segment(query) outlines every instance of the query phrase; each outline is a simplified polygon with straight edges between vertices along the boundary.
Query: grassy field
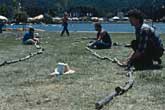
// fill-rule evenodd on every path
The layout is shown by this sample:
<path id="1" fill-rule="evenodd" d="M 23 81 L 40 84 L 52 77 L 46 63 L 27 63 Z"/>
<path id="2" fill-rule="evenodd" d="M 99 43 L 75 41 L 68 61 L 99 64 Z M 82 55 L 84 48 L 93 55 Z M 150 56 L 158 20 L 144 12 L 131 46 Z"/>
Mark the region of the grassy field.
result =
<path id="1" fill-rule="evenodd" d="M 121 68 L 111 62 L 98 59 L 85 49 L 86 44 L 90 41 L 91 38 L 94 38 L 96 33 L 71 33 L 70 37 L 65 36 L 60 38 L 60 33 L 52 32 L 38 32 L 41 36 L 41 44 L 45 49 L 44 53 L 22 62 L 17 63 L 0 67 L 0 110 L 95 110 L 95 102 L 103 98 L 112 92 L 113 92 L 115 87 L 121 85 L 127 81 L 127 77 L 122 73 L 126 73 L 123 68 Z M 155 70 L 134 71 L 135 82 L 132 89 L 131 89 L 126 93 L 122 95 L 117 97 L 110 103 L 103 108 L 103 110 L 164 110 L 165 106 L 165 68 Z M 2 34 L 0 34 L 0 62 L 26 56 L 28 53 L 38 51 L 34 46 L 26 46 L 21 44 L 21 40 L 16 39 L 16 33 L 12 32 L 5 32 Z M 128 55 L 131 50 L 122 46 L 115 46 L 111 49 L 95 50 L 97 52 L 101 55 L 105 55 L 109 57 L 116 57 L 121 60 L 126 59 Z M 75 74 L 66 75 L 62 75 L 60 79 L 55 77 L 50 77 L 49 74 L 53 71 L 56 66 L 58 62 L 62 62 L 67 63 L 76 71 Z M 113 42 L 117 42 L 123 45 L 128 43 L 134 38 L 134 34 L 122 33 L 111 33 L 112 38 Z M 165 45 L 165 35 L 161 35 L 162 39 Z M 162 57 L 163 62 L 163 66 L 165 65 L 164 60 L 165 60 L 165 56 Z"/>

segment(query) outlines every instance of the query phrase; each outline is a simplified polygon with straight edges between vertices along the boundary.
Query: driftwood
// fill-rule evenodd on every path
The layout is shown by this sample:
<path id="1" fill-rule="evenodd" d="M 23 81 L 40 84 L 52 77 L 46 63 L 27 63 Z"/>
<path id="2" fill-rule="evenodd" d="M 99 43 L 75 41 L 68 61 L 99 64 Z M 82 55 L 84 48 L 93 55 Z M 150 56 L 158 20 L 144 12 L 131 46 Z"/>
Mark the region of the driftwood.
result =
<path id="1" fill-rule="evenodd" d="M 116 58 L 112 58 L 105 56 L 101 56 L 91 49 L 87 47 L 85 48 L 93 54 L 93 55 L 102 60 L 108 60 L 112 62 L 112 63 L 116 63 L 116 64 L 121 67 L 125 67 L 128 66 L 123 64 L 115 57 Z"/>
<path id="2" fill-rule="evenodd" d="M 111 93 L 111 94 L 107 96 L 103 99 L 95 103 L 95 108 L 98 110 L 100 110 L 103 106 L 107 104 L 115 97 L 123 94 L 129 90 L 133 85 L 134 81 L 132 75 L 133 71 L 129 71 L 128 73 L 129 77 L 128 82 L 127 81 L 123 87 L 119 87 L 121 86 L 115 88 L 115 91 Z"/>
<path id="3" fill-rule="evenodd" d="M 125 86 L 120 87 L 120 86 L 115 88 L 115 91 L 113 92 L 109 95 L 103 99 L 99 101 L 98 100 L 95 104 L 95 108 L 98 110 L 102 108 L 103 106 L 107 104 L 115 97 L 123 94 L 127 91 L 132 87 L 134 82 L 133 77 L 133 70 L 131 70 L 131 67 L 126 65 L 124 65 L 116 58 L 112 58 L 104 56 L 101 56 L 89 48 L 87 47 L 85 48 L 89 51 L 93 54 L 93 55 L 102 60 L 108 60 L 112 62 L 112 63 L 116 63 L 118 66 L 123 67 L 127 67 L 128 72 L 127 75 L 129 79 L 128 80 L 124 85 Z"/>
<path id="4" fill-rule="evenodd" d="M 15 63 L 29 59 L 34 56 L 40 54 L 42 54 L 44 50 L 43 48 L 40 48 L 37 52 L 31 53 L 30 54 L 26 56 L 21 58 L 8 61 L 3 61 L 5 62 L 0 63 L 0 67 L 6 65 L 12 64 Z"/>

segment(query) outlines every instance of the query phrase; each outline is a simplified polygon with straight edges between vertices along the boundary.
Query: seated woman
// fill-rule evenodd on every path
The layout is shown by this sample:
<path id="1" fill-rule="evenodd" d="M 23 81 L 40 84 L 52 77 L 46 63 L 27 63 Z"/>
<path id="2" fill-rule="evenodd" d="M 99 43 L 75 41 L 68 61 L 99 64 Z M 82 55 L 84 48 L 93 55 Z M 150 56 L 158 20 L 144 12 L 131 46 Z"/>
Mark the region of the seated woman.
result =
<path id="1" fill-rule="evenodd" d="M 26 32 L 22 40 L 23 44 L 25 44 L 30 45 L 35 44 L 35 45 L 39 43 L 39 39 L 35 37 L 34 36 L 34 28 L 30 27 L 28 32 Z"/>
<path id="2" fill-rule="evenodd" d="M 98 33 L 97 32 L 97 37 L 95 41 L 90 42 L 88 45 L 89 48 L 96 49 L 102 49 L 111 48 L 112 43 L 110 35 L 105 31 L 103 30 L 101 24 L 99 23 L 95 23 L 94 27 L 95 25 L 95 29 Z"/>

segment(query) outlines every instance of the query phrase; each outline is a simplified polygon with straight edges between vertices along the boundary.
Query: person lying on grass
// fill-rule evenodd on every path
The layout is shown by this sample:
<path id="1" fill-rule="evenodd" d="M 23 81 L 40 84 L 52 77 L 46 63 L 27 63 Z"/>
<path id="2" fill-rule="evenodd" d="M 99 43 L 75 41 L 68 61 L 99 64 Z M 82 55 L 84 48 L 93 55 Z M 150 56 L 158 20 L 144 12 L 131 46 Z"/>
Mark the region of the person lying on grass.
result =
<path id="1" fill-rule="evenodd" d="M 24 33 L 26 34 L 24 35 L 22 40 L 23 44 L 31 45 L 36 44 L 34 45 L 39 44 L 39 38 L 35 37 L 34 34 L 34 28 L 30 27 L 28 32 Z"/>
<path id="2" fill-rule="evenodd" d="M 160 58 L 163 54 L 164 49 L 163 46 L 161 38 L 160 40 L 160 36 L 157 32 L 156 29 L 142 22 L 144 21 L 142 13 L 138 10 L 134 9 L 135 10 L 130 10 L 128 13 L 129 20 L 131 24 L 131 25 L 135 27 L 135 30 L 136 40 L 133 40 L 131 43 L 131 48 L 133 49 L 133 53 L 129 56 L 127 63 L 127 65 L 132 66 L 133 66 L 137 69 L 142 69 L 146 67 L 149 67 L 153 65 L 153 61 L 157 61 L 158 64 L 162 64 L 160 63 L 162 62 Z"/>
<path id="3" fill-rule="evenodd" d="M 102 49 L 111 48 L 112 43 L 110 35 L 104 30 L 103 31 L 102 27 L 100 23 L 95 23 L 94 25 L 95 29 L 98 33 L 97 32 L 97 37 L 95 41 L 91 41 L 88 45 L 89 48 L 96 49 Z"/>

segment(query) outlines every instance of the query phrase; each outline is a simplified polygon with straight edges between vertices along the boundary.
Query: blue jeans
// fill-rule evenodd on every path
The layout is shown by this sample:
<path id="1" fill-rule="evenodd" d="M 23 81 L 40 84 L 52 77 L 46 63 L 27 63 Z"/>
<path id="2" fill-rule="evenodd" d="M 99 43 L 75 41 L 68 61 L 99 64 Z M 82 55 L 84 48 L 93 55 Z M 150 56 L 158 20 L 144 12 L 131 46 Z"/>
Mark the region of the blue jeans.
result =
<path id="1" fill-rule="evenodd" d="M 62 37 L 64 33 L 66 30 L 66 32 L 69 37 L 68 25 L 68 23 L 63 23 L 63 29 L 61 33 L 61 35 Z"/>
<path id="2" fill-rule="evenodd" d="M 99 41 L 96 41 L 92 43 L 89 47 L 95 49 L 102 49 L 111 48 L 111 44 L 109 43 L 107 43 Z"/>

